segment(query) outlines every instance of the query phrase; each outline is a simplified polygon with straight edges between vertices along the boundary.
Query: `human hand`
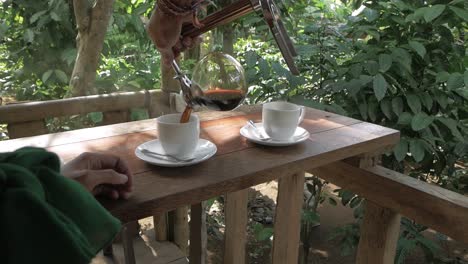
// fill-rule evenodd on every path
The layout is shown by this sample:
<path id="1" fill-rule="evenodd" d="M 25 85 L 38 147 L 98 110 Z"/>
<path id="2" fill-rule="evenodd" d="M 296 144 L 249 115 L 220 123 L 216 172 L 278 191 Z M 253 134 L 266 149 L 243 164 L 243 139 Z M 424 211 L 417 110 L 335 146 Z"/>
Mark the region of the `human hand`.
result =
<path id="1" fill-rule="evenodd" d="M 189 12 L 185 14 L 175 15 L 164 12 L 158 7 L 153 12 L 147 26 L 147 31 L 154 44 L 161 54 L 163 63 L 168 66 L 170 66 L 173 59 L 177 57 L 181 52 L 194 46 L 201 42 L 201 37 L 196 37 L 194 38 L 181 36 L 182 27 L 184 23 L 192 23 L 194 20 L 193 13 Z M 190 0 L 178 0 L 174 2 L 181 6 L 190 6 L 193 2 Z M 199 26 L 200 24 L 194 25 Z"/>
<path id="2" fill-rule="evenodd" d="M 123 198 L 126 199 L 129 197 L 132 190 L 132 176 L 125 161 L 120 158 L 120 157 L 108 154 L 95 153 L 85 152 L 62 167 L 62 174 L 66 177 L 76 180 L 92 193 L 96 196 L 103 195 L 113 199 Z"/>

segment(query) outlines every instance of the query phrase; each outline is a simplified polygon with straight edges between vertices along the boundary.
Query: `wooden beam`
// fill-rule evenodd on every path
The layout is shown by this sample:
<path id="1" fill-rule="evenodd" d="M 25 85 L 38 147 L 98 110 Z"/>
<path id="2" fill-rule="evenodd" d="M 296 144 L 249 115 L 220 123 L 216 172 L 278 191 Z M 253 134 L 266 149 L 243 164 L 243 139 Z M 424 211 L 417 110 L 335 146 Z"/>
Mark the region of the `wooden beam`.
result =
<path id="1" fill-rule="evenodd" d="M 9 136 L 12 139 L 18 138 L 25 137 L 40 135 L 49 133 L 46 127 L 44 120 L 31 120 L 31 121 L 16 123 L 17 122 L 8 124 L 7 128 Z M 6 106 L 2 106 L 1 108 Z"/>
<path id="2" fill-rule="evenodd" d="M 190 264 L 206 264 L 207 233 L 206 226 L 206 214 L 204 208 L 204 203 L 202 202 L 191 206 L 190 236 L 190 251 L 189 256 Z"/>
<path id="3" fill-rule="evenodd" d="M 131 108 L 147 108 L 150 102 L 162 94 L 161 90 L 152 90 L 150 91 L 116 93 L 101 95 L 86 96 L 63 99 L 40 102 L 32 102 L 8 105 L 0 107 L 0 123 L 16 123 L 34 120 L 41 120 L 50 117 L 54 117 L 67 116 L 79 114 L 86 114 L 92 112 L 105 112 L 121 110 L 127 110 Z"/>
<path id="4" fill-rule="evenodd" d="M 360 239 L 357 253 L 356 264 L 373 264 L 377 263 L 382 264 L 393 264 L 396 252 L 397 243 L 399 236 L 400 224 L 401 216 L 397 213 L 391 210 L 382 207 L 370 201 L 366 201 L 364 218 L 361 226 L 360 235 Z"/>
<path id="5" fill-rule="evenodd" d="M 245 263 L 246 251 L 247 225 L 248 189 L 244 189 L 239 191 L 226 194 L 225 197 L 225 234 L 224 257 L 224 264 L 240 264 Z"/>
<path id="6" fill-rule="evenodd" d="M 272 256 L 272 264 L 298 263 L 300 236 L 300 227 L 304 185 L 305 173 L 302 172 L 291 175 L 287 175 L 279 178 L 277 203 L 274 227 L 274 236 Z"/>
<path id="7" fill-rule="evenodd" d="M 468 198 L 464 196 L 442 188 L 410 177 L 379 166 L 363 169 L 351 165 L 341 161 L 310 170 L 314 175 L 338 185 L 343 188 L 352 191 L 381 206 L 390 210 L 401 213 L 407 217 L 447 235 L 454 239 L 468 244 Z"/>

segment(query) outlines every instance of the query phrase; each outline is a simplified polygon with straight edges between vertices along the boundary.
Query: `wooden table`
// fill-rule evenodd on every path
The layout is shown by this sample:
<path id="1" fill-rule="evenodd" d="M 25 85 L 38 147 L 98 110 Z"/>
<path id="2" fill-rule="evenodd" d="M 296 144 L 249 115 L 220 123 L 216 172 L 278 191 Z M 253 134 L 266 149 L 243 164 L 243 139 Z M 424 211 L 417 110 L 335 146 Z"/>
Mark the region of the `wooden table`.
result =
<path id="1" fill-rule="evenodd" d="M 69 160 L 86 151 L 106 152 L 120 155 L 127 160 L 134 175 L 134 194 L 128 201 L 103 201 L 104 206 L 125 223 L 187 205 L 197 205 L 192 208 L 192 219 L 196 222 L 201 215 L 200 202 L 216 196 L 227 194 L 226 211 L 226 232 L 225 263 L 241 263 L 245 252 L 245 242 L 247 195 L 246 188 L 278 178 L 279 182 L 272 258 L 274 264 L 297 263 L 304 177 L 305 172 L 349 158 L 381 151 L 399 142 L 399 131 L 326 112 L 308 108 L 304 122 L 300 125 L 310 132 L 310 138 L 301 144 L 287 147 L 269 147 L 252 144 L 240 135 L 239 131 L 248 119 L 261 120 L 260 106 L 249 106 L 230 113 L 215 112 L 199 113 L 201 120 L 201 137 L 210 140 L 218 146 L 218 153 L 209 160 L 197 165 L 181 168 L 165 168 L 149 165 L 135 157 L 134 150 L 139 144 L 157 137 L 155 120 L 147 120 L 26 138 L 0 142 L 0 151 L 8 151 L 29 145 L 44 147 L 56 153 L 65 161 Z M 201 231 L 192 225 L 192 239 L 196 239 Z M 192 243 L 191 253 L 201 255 L 196 243 Z M 191 256 L 191 263 L 201 263 L 203 258 Z"/>

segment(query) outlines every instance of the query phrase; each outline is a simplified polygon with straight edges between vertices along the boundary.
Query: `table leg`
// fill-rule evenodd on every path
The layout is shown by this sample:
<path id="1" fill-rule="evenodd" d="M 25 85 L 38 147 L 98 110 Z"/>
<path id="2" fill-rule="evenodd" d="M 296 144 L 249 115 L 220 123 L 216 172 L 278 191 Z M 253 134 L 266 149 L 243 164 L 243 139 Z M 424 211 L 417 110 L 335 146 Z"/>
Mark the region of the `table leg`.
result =
<path id="1" fill-rule="evenodd" d="M 167 213 L 161 213 L 163 214 L 153 215 L 153 220 L 155 235 L 156 241 L 167 241 L 168 239 Z"/>
<path id="2" fill-rule="evenodd" d="M 123 225 L 121 232 L 122 242 L 124 252 L 125 264 L 135 264 L 135 257 L 133 245 L 133 235 L 130 233 L 127 225 Z"/>
<path id="3" fill-rule="evenodd" d="M 277 203 L 274 227 L 274 236 L 272 258 L 272 264 L 293 264 L 298 263 L 298 259 L 300 239 L 300 232 L 301 212 L 302 208 L 305 173 L 301 172 L 279 178 Z"/>
<path id="4" fill-rule="evenodd" d="M 389 264 L 393 264 L 396 253 L 396 249 L 399 236 L 401 215 L 389 209 L 380 206 L 366 199 L 364 218 L 360 230 L 360 239 L 357 252 L 356 263 L 359 264 L 371 264 L 376 263 Z M 360 158 L 358 166 L 361 168 L 366 168 L 375 166 L 379 163 L 380 155 L 372 153 L 369 153 L 364 155 Z"/>
<path id="5" fill-rule="evenodd" d="M 204 207 L 204 202 L 192 205 L 191 208 L 190 231 L 190 250 L 189 259 L 190 264 L 205 264 L 206 262 L 207 233 L 206 226 L 206 215 Z"/>
<path id="6" fill-rule="evenodd" d="M 365 213 L 361 227 L 360 234 L 360 239 L 358 247 L 356 262 L 358 264 L 372 264 L 376 263 L 387 264 L 393 264 L 396 252 L 397 243 L 399 236 L 400 224 L 401 216 L 397 213 L 382 207 L 372 202 L 367 200 L 365 207 Z"/>
<path id="7" fill-rule="evenodd" d="M 226 264 L 241 264 L 245 263 L 246 242 L 247 222 L 248 192 L 249 188 L 235 192 L 229 193 L 225 195 L 225 229 L 224 262 Z"/>
<path id="8" fill-rule="evenodd" d="M 179 247 L 182 252 L 186 255 L 188 254 L 189 228 L 188 221 L 188 209 L 187 205 L 182 207 L 178 208 L 175 210 L 174 219 L 174 243 Z"/>

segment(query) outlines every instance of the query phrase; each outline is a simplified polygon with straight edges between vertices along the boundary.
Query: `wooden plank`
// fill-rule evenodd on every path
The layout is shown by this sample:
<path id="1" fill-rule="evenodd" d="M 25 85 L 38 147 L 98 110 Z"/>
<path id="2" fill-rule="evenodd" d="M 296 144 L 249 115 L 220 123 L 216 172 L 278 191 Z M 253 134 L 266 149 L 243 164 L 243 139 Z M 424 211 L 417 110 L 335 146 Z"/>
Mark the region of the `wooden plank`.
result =
<path id="1" fill-rule="evenodd" d="M 24 122 L 32 120 L 40 120 L 49 117 L 54 117 L 67 116 L 79 114 L 86 114 L 92 112 L 105 112 L 139 107 L 146 108 L 148 94 L 160 94 L 161 90 L 150 90 L 152 91 L 131 92 L 77 97 L 39 102 L 33 102 L 3 106 L 0 107 L 0 123 L 11 123 Z"/>
<path id="2" fill-rule="evenodd" d="M 5 151 L 11 151 L 26 146 L 32 146 L 44 148 L 93 140 L 139 132 L 154 130 L 156 127 L 154 118 L 150 120 L 144 120 L 98 127 L 81 129 L 77 130 L 57 133 L 46 135 L 2 141 L 0 141 L 0 150 Z M 196 113 L 202 121 L 205 120 L 209 121 L 218 118 L 230 117 L 242 115 L 258 110 L 258 106 L 243 106 L 234 111 L 224 112 L 204 112 Z M 207 124 L 205 127 L 211 126 L 217 124 L 212 122 Z"/>
<path id="3" fill-rule="evenodd" d="M 376 204 L 371 201 L 367 200 L 365 206 L 365 212 L 360 232 L 360 238 L 357 253 L 356 264 L 372 264 L 376 263 L 387 264 L 393 264 L 394 262 L 399 235 L 401 216 L 397 213 L 391 210 L 382 207 Z"/>
<path id="4" fill-rule="evenodd" d="M 189 251 L 188 240 L 189 242 L 189 235 L 188 212 L 188 207 L 186 206 L 181 206 L 175 210 L 174 216 L 174 242 L 180 249 L 183 253 L 187 255 Z"/>
<path id="5" fill-rule="evenodd" d="M 338 185 L 343 188 L 350 190 L 383 207 L 399 213 L 421 224 L 425 225 L 445 234 L 458 241 L 468 243 L 468 198 L 464 196 L 448 190 L 439 187 L 378 166 L 370 168 L 361 169 L 341 161 L 322 166 L 309 171 L 319 177 Z"/>
<path id="6" fill-rule="evenodd" d="M 34 136 L 45 134 L 49 133 L 48 132 L 47 128 L 46 128 L 44 120 L 34 120 L 32 121 L 24 122 L 12 123 L 8 124 L 7 128 L 9 137 L 13 139 L 18 138 Z M 2 149 L 1 146 L 0 149 Z"/>
<path id="7" fill-rule="evenodd" d="M 126 110 L 121 110 L 104 112 L 103 115 L 103 125 L 109 125 L 111 124 L 122 123 L 130 121 L 130 112 L 127 108 Z"/>
<path id="8" fill-rule="evenodd" d="M 298 263 L 300 236 L 300 227 L 305 174 L 303 171 L 292 175 L 286 175 L 280 178 L 278 184 L 278 192 L 277 203 L 274 227 L 274 237 L 272 253 L 272 264 Z"/>
<path id="9" fill-rule="evenodd" d="M 155 233 L 155 237 L 156 241 L 164 241 L 168 240 L 168 235 L 167 217 L 167 213 L 163 213 L 161 214 L 153 215 L 153 220 Z"/>
<path id="10" fill-rule="evenodd" d="M 248 189 L 244 189 L 236 192 L 229 193 L 225 195 L 225 234 L 224 257 L 224 264 L 240 264 L 245 263 L 246 255 L 247 223 L 247 217 Z"/>
<path id="11" fill-rule="evenodd" d="M 190 232 L 190 247 L 189 260 L 190 264 L 206 264 L 207 235 L 206 224 L 206 215 L 203 202 L 195 204 L 192 204 L 191 209 Z"/>

